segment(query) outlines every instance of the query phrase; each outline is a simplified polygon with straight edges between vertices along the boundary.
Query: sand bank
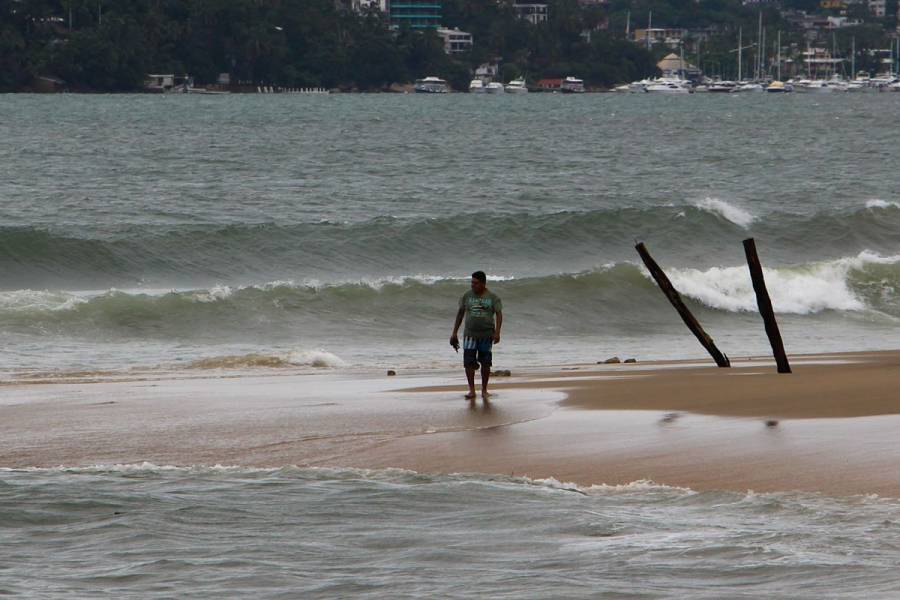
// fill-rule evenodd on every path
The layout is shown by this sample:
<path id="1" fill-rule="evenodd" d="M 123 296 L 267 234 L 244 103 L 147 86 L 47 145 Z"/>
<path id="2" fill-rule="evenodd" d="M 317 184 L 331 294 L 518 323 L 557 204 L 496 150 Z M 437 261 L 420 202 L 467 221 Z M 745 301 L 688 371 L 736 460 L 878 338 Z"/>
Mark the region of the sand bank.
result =
<path id="1" fill-rule="evenodd" d="M 640 479 L 700 489 L 820 491 L 831 494 L 875 493 L 900 497 L 900 443 L 900 401 L 894 391 L 900 378 L 900 352 L 796 358 L 793 375 L 777 375 L 768 360 L 735 360 L 736 368 L 726 370 L 688 362 L 611 366 L 586 366 L 539 370 L 498 382 L 492 404 L 471 406 L 463 399 L 458 372 L 401 377 L 291 374 L 190 377 L 6 385 L 0 389 L 0 467 L 15 467 L 150 462 L 161 464 L 213 464 L 396 467 L 435 472 L 483 472 L 548 477 L 585 484 L 621 484 Z"/>

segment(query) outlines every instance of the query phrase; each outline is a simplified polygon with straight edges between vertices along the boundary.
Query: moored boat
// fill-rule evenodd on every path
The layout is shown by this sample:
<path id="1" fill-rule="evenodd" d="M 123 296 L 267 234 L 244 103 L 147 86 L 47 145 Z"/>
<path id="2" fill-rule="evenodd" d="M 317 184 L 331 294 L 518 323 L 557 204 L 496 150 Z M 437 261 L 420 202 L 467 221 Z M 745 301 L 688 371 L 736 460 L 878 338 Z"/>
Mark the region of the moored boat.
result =
<path id="1" fill-rule="evenodd" d="M 524 78 L 520 78 L 510 81 L 505 87 L 505 91 L 508 93 L 528 93 L 528 89 Z"/>
<path id="2" fill-rule="evenodd" d="M 559 90 L 564 93 L 584 93 L 585 89 L 583 80 L 568 75 L 562 82 Z"/>
<path id="3" fill-rule="evenodd" d="M 764 90 L 768 93 L 788 93 L 793 91 L 793 86 L 777 80 L 769 84 Z"/>
<path id="4" fill-rule="evenodd" d="M 449 87 L 446 81 L 437 77 L 431 76 L 416 80 L 414 89 L 416 93 L 423 93 L 440 94 L 449 92 Z"/>

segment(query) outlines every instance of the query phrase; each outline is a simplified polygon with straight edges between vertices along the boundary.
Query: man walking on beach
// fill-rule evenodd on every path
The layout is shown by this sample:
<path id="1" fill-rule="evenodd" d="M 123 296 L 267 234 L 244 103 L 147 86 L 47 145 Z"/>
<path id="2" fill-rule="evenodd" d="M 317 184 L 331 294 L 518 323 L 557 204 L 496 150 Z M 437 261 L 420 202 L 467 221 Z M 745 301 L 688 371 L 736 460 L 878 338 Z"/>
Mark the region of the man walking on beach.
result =
<path id="1" fill-rule="evenodd" d="M 469 389 L 466 398 L 474 401 L 476 396 L 475 385 L 475 372 L 481 367 L 482 397 L 485 402 L 489 396 L 488 387 L 492 362 L 492 345 L 500 343 L 500 332 L 503 320 L 501 299 L 486 288 L 486 274 L 482 271 L 477 271 L 472 274 L 471 287 L 461 298 L 450 341 L 451 345 L 458 350 L 459 346 L 458 331 L 465 317 L 463 345 L 464 353 L 464 363 Z"/>

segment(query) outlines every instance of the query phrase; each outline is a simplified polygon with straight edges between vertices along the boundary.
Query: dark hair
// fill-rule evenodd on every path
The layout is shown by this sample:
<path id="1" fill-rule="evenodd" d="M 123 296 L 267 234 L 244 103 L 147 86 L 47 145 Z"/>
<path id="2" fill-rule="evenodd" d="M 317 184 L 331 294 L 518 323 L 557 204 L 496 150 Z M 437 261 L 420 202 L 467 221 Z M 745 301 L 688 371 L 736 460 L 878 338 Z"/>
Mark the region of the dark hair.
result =
<path id="1" fill-rule="evenodd" d="M 479 270 L 472 273 L 472 277 L 482 282 L 482 283 L 486 283 L 486 274 L 482 271 Z"/>

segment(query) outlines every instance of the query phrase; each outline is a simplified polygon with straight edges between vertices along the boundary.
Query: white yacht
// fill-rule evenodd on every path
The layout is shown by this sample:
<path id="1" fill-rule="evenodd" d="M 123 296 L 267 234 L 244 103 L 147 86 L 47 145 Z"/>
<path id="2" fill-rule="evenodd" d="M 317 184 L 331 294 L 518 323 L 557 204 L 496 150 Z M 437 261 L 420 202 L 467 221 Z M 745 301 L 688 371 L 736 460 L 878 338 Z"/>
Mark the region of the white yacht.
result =
<path id="1" fill-rule="evenodd" d="M 743 82 L 735 87 L 732 91 L 740 93 L 754 92 L 762 92 L 766 90 L 763 85 L 759 83 L 755 82 Z"/>
<path id="2" fill-rule="evenodd" d="M 472 79 L 469 85 L 469 93 L 483 93 L 487 90 L 485 90 L 484 82 L 480 79 Z"/>
<path id="3" fill-rule="evenodd" d="M 628 91 L 638 93 L 645 93 L 647 90 L 647 86 L 652 85 L 657 80 L 649 79 L 642 79 L 628 84 Z"/>
<path id="4" fill-rule="evenodd" d="M 659 78 L 645 87 L 647 93 L 685 94 L 688 94 L 693 92 L 689 81 L 677 78 Z"/>
<path id="5" fill-rule="evenodd" d="M 707 85 L 708 92 L 713 93 L 731 93 L 737 86 L 736 82 L 730 81 L 715 81 Z"/>
<path id="6" fill-rule="evenodd" d="M 528 93 L 528 89 L 524 78 L 520 78 L 510 81 L 505 87 L 505 91 L 508 93 Z"/>
<path id="7" fill-rule="evenodd" d="M 444 94 L 449 92 L 449 87 L 446 81 L 437 77 L 431 76 L 422 79 L 417 79 L 415 83 L 415 92 L 419 93 Z"/>
<path id="8" fill-rule="evenodd" d="M 505 90 L 503 84 L 498 82 L 490 82 L 485 85 L 485 92 L 489 94 L 501 94 L 505 93 Z"/>
<path id="9" fill-rule="evenodd" d="M 585 91 L 583 80 L 568 75 L 563 81 L 559 90 L 564 93 L 584 93 Z"/>
<path id="10" fill-rule="evenodd" d="M 848 91 L 846 83 L 839 80 L 829 80 L 817 79 L 813 80 L 803 79 L 796 82 L 795 87 L 796 91 L 800 91 L 806 93 L 825 93 L 844 92 Z"/>

